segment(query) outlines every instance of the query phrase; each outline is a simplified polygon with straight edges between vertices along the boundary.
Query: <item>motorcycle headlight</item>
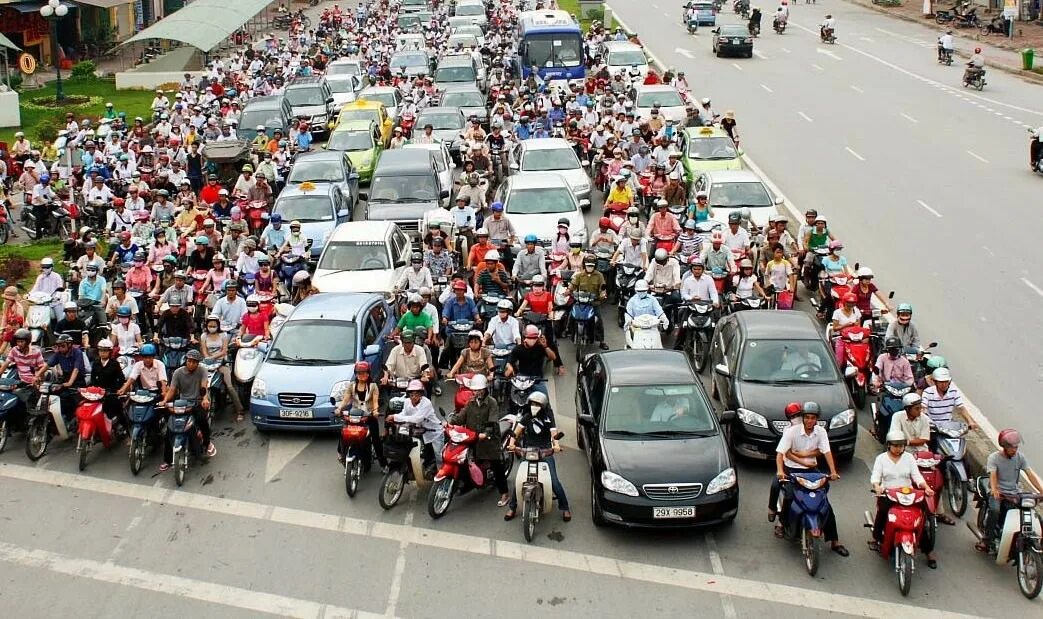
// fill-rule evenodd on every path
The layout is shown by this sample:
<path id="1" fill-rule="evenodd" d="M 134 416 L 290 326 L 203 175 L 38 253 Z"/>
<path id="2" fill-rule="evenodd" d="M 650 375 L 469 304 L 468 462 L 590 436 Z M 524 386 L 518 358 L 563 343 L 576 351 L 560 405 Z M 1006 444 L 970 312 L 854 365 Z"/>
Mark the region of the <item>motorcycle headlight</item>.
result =
<path id="1" fill-rule="evenodd" d="M 253 383 L 251 390 L 251 398 L 259 399 L 263 399 L 267 397 L 267 390 L 265 381 L 256 377 Z"/>
<path id="2" fill-rule="evenodd" d="M 816 490 L 824 486 L 829 477 L 823 476 L 816 481 L 812 481 L 798 476 L 793 477 L 799 485 L 809 490 Z"/>
<path id="3" fill-rule="evenodd" d="M 351 381 L 345 380 L 337 382 L 331 387 L 330 396 L 334 402 L 340 402 L 343 398 L 345 393 L 349 388 Z"/>
<path id="4" fill-rule="evenodd" d="M 706 495 L 711 495 L 728 489 L 736 485 L 737 481 L 737 475 L 734 468 L 728 468 L 718 474 L 714 479 L 710 481 L 706 488 Z"/>
<path id="5" fill-rule="evenodd" d="M 766 418 L 758 413 L 742 408 L 737 408 L 737 415 L 741 422 L 749 426 L 767 429 L 768 425 Z"/>
<path id="6" fill-rule="evenodd" d="M 1023 496 L 1020 501 L 1021 508 L 1026 509 L 1034 509 L 1038 501 L 1034 498 L 1029 496 Z"/>
<path id="7" fill-rule="evenodd" d="M 632 483 L 621 476 L 606 470 L 601 473 L 601 482 L 603 487 L 607 490 L 629 496 L 639 496 L 638 490 Z"/>
<path id="8" fill-rule="evenodd" d="M 854 423 L 856 416 L 856 411 L 852 409 L 848 409 L 834 416 L 829 422 L 828 427 L 831 430 L 843 427 Z"/>

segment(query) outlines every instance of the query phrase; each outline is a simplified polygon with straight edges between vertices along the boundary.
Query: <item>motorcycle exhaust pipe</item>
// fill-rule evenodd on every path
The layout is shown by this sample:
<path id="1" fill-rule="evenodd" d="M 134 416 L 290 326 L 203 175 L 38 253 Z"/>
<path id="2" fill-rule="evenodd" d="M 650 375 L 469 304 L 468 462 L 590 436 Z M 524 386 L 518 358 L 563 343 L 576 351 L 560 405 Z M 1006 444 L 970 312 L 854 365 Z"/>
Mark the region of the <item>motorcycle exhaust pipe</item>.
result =
<path id="1" fill-rule="evenodd" d="M 983 535 L 976 527 L 974 523 L 967 521 L 965 524 L 970 531 L 974 536 L 979 543 L 983 540 Z"/>
<path id="2" fill-rule="evenodd" d="M 873 528 L 873 518 L 868 510 L 864 511 L 864 516 L 865 522 L 863 526 L 866 528 Z"/>

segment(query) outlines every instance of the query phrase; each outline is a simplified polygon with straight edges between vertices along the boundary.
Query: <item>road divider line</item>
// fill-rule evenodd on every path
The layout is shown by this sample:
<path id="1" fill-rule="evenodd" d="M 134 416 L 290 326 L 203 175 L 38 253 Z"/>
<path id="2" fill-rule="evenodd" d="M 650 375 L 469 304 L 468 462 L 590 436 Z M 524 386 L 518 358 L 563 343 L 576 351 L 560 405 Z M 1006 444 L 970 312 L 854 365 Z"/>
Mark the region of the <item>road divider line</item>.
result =
<path id="1" fill-rule="evenodd" d="M 498 539 L 369 520 L 146 486 L 136 484 L 5 463 L 0 463 L 0 477 L 63 488 L 72 493 L 83 491 L 154 502 L 241 519 L 245 518 L 291 526 L 496 558 L 640 582 L 848 615 L 855 608 L 860 616 L 889 619 L 918 613 L 920 607 L 795 586 L 650 564 L 573 551 L 541 547 Z M 78 576 L 98 575 L 100 580 L 150 589 L 251 609 L 263 604 L 262 612 L 297 617 L 359 616 L 359 612 L 219 585 L 209 585 L 172 576 L 153 574 L 142 580 L 140 570 L 111 566 L 99 572 L 92 562 L 72 559 L 54 564 L 59 556 L 0 543 L 0 559 Z M 970 618 L 970 615 L 932 610 L 932 616 L 938 619 Z M 87 502 L 89 498 L 73 496 L 72 501 Z M 289 600 L 297 606 L 282 610 Z"/>
<path id="2" fill-rule="evenodd" d="M 861 161 L 865 161 L 865 158 L 860 155 L 849 147 L 845 147 L 845 150 L 851 154 L 852 156 Z"/>
<path id="3" fill-rule="evenodd" d="M 774 91 L 766 85 L 764 84 L 760 84 L 760 85 L 762 88 L 763 89 L 769 93 L 773 93 Z"/>
<path id="4" fill-rule="evenodd" d="M 740 71 L 743 71 L 743 68 L 737 63 L 732 63 L 732 66 L 736 69 Z"/>
<path id="5" fill-rule="evenodd" d="M 859 87 L 854 85 L 850 85 L 850 88 L 860 94 L 864 94 L 864 90 Z"/>
<path id="6" fill-rule="evenodd" d="M 715 537 L 711 531 L 707 531 L 704 535 L 704 540 L 707 546 L 711 567 L 715 575 L 722 576 L 725 574 L 722 561 L 717 547 Z M 723 595 L 720 597 L 725 618 L 736 619 L 737 615 L 736 609 L 729 596 Z"/>
<path id="7" fill-rule="evenodd" d="M 1021 281 L 1027 286 L 1035 292 L 1041 297 L 1043 297 L 1043 290 L 1025 277 L 1020 277 Z"/>
<path id="8" fill-rule="evenodd" d="M 406 561 L 406 554 L 408 547 L 408 543 L 404 540 L 399 543 L 398 553 L 393 571 L 385 614 L 386 617 L 395 617 L 400 596 Z M 412 528 L 415 512 L 417 495 L 414 491 L 411 495 L 407 512 L 403 522 L 403 526 Z"/>
<path id="9" fill-rule="evenodd" d="M 811 118 L 803 112 L 798 111 L 798 115 L 799 115 L 809 123 L 813 122 L 812 118 Z"/>
<path id="10" fill-rule="evenodd" d="M 758 50 L 754 50 L 753 53 L 756 57 L 763 60 L 767 60 L 768 58 L 767 56 Z"/>
<path id="11" fill-rule="evenodd" d="M 304 619 L 361 618 L 376 618 L 382 615 L 307 600 L 215 583 L 79 558 L 39 549 L 30 549 L 0 541 L 0 561 L 24 568 L 38 569 L 54 573 L 169 595 L 178 598 L 186 598 L 212 604 L 279 616 Z"/>
<path id="12" fill-rule="evenodd" d="M 783 47 L 779 49 L 785 53 L 792 53 L 790 52 L 792 51 L 787 48 Z"/>
<path id="13" fill-rule="evenodd" d="M 977 154 L 972 151 L 968 150 L 967 149 L 967 154 L 980 161 L 988 165 L 989 161 Z"/>
<path id="14" fill-rule="evenodd" d="M 917 120 L 911 116 L 905 113 L 900 113 L 901 116 L 907 120 L 913 123 L 918 123 L 918 120 Z"/>
<path id="15" fill-rule="evenodd" d="M 943 216 L 942 214 L 930 206 L 922 200 L 917 200 L 917 203 L 926 210 L 938 218 L 942 218 Z"/>
<path id="16" fill-rule="evenodd" d="M 824 71 L 824 68 L 816 64 L 812 63 L 810 66 L 815 69 L 819 71 Z"/>

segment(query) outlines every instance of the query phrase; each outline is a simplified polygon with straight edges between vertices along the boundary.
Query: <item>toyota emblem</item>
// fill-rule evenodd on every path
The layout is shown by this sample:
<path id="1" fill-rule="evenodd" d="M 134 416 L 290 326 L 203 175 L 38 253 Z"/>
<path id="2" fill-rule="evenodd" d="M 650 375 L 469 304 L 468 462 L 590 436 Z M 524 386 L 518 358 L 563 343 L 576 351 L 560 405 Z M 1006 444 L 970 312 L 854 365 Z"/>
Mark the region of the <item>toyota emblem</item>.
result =
<path id="1" fill-rule="evenodd" d="M 677 486 L 669 486 L 667 490 L 670 494 L 676 494 L 680 491 L 679 490 Z"/>

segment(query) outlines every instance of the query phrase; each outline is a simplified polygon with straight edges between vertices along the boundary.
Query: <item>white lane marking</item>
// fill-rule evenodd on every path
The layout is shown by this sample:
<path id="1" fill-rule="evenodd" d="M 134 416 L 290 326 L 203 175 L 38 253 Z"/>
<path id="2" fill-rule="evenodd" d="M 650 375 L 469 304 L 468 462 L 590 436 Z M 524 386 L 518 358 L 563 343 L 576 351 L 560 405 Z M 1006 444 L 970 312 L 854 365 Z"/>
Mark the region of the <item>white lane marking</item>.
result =
<path id="1" fill-rule="evenodd" d="M 900 113 L 900 115 L 909 121 L 913 123 L 918 123 L 918 120 L 909 115 L 904 113 Z"/>
<path id="2" fill-rule="evenodd" d="M 744 70 L 743 69 L 738 63 L 732 63 L 732 66 L 736 69 L 740 71 Z"/>
<path id="3" fill-rule="evenodd" d="M 864 93 L 864 90 L 855 85 L 851 85 L 850 88 L 859 93 L 862 94 Z"/>
<path id="4" fill-rule="evenodd" d="M 779 49 L 785 53 L 792 53 L 790 52 L 792 51 L 787 48 L 783 47 Z"/>
<path id="5" fill-rule="evenodd" d="M 1040 296 L 1043 297 L 1043 289 L 1037 286 L 1029 280 L 1024 277 L 1020 278 L 1023 283 L 1034 291 Z"/>
<path id="6" fill-rule="evenodd" d="M 812 118 L 809 117 L 809 116 L 802 112 L 798 111 L 798 115 L 799 115 L 808 122 L 813 122 Z"/>
<path id="7" fill-rule="evenodd" d="M 0 477 L 64 488 L 69 492 L 84 491 L 166 504 L 241 519 L 245 518 L 387 541 L 402 542 L 424 547 L 518 561 L 603 576 L 764 601 L 848 615 L 855 608 L 861 616 L 887 619 L 918 613 L 919 607 L 830 592 L 683 569 L 483 537 L 374 521 L 253 502 L 190 493 L 11 464 L 0 462 Z M 159 580 L 150 581 L 157 587 L 169 587 L 176 583 L 181 594 L 191 597 L 214 592 L 165 575 Z M 214 600 L 226 604 L 233 600 L 248 604 L 259 604 L 266 595 L 251 591 L 249 596 L 240 596 L 239 591 L 228 587 L 229 593 Z M 89 571 L 78 561 L 62 573 L 82 576 Z M 972 617 L 955 613 L 932 611 L 938 619 Z M 49 566 L 49 561 L 32 559 L 34 550 L 16 554 Z M 129 575 L 121 581 L 141 586 L 141 581 Z M 0 543 L 0 560 L 4 559 L 6 544 Z M 281 610 L 272 613 L 300 616 Z"/>
<path id="8" fill-rule="evenodd" d="M 129 540 L 130 534 L 139 526 L 143 519 L 143 515 L 139 512 L 130 522 L 124 531 L 119 541 L 107 557 L 106 564 L 112 564 L 122 554 Z M 144 501 L 143 506 L 149 503 Z"/>
<path id="9" fill-rule="evenodd" d="M 861 36 L 863 37 L 858 37 L 861 39 L 859 40 L 865 41 L 871 43 L 875 42 L 874 41 L 872 38 Z"/>
<path id="10" fill-rule="evenodd" d="M 669 13 L 664 11 L 663 13 L 664 17 L 670 18 L 670 14 Z"/>
<path id="11" fill-rule="evenodd" d="M 753 50 L 753 54 L 760 59 L 765 60 L 769 59 L 766 55 L 761 52 L 757 50 Z"/>
<path id="12" fill-rule="evenodd" d="M 987 246 L 982 245 L 982 249 L 988 253 L 990 257 L 995 257 L 995 253 Z"/>
<path id="13" fill-rule="evenodd" d="M 181 598 L 188 598 L 212 604 L 279 616 L 306 619 L 321 619 L 358 617 L 375 618 L 378 614 L 296 598 L 166 574 L 79 558 L 39 549 L 29 549 L 0 541 L 0 560 L 20 567 L 40 569 L 59 574 L 145 590 Z"/>
<path id="14" fill-rule="evenodd" d="M 269 483 L 284 469 L 286 465 L 298 456 L 312 441 L 311 436 L 300 437 L 280 435 L 268 437 L 268 451 L 265 470 L 265 483 Z"/>
<path id="15" fill-rule="evenodd" d="M 966 150 L 967 154 L 980 161 L 987 164 L 989 163 L 989 161 L 977 154 L 969 150 Z"/>
<path id="16" fill-rule="evenodd" d="M 835 60 L 839 61 L 844 60 L 838 55 L 832 51 L 821 48 L 816 48 L 817 53 L 827 56 Z"/>
<path id="17" fill-rule="evenodd" d="M 400 596 L 406 561 L 406 552 L 409 544 L 404 540 L 399 543 L 398 554 L 393 572 L 385 614 L 386 617 L 395 617 Z M 414 492 L 411 497 L 408 511 L 403 522 L 403 526 L 412 528 L 415 512 L 416 498 L 418 493 Z"/>
<path id="18" fill-rule="evenodd" d="M 716 543 L 715 538 L 712 532 L 708 531 L 704 534 L 704 539 L 708 548 L 709 557 L 713 573 L 719 576 L 724 576 L 724 570 L 723 565 Z M 728 595 L 721 595 L 721 602 L 725 617 L 729 619 L 735 619 L 737 615 L 736 609 Z"/>
<path id="19" fill-rule="evenodd" d="M 684 56 L 689 59 L 693 59 L 694 57 L 691 51 L 683 48 L 677 47 L 674 51 Z"/>
<path id="20" fill-rule="evenodd" d="M 864 158 L 856 152 L 849 147 L 845 147 L 845 150 L 848 152 L 857 159 L 861 161 L 865 161 L 865 158 Z"/>
<path id="21" fill-rule="evenodd" d="M 1013 119 L 1009 116 L 1004 115 L 1003 118 L 1006 120 L 1011 120 Z"/>
<path id="22" fill-rule="evenodd" d="M 810 66 L 815 69 L 819 71 L 824 71 L 824 68 L 816 64 L 812 63 Z"/>
<path id="23" fill-rule="evenodd" d="M 760 84 L 760 85 L 763 89 L 769 93 L 773 93 L 774 91 L 766 85 L 764 84 Z"/>
<path id="24" fill-rule="evenodd" d="M 942 218 L 944 216 L 935 209 L 930 206 L 922 200 L 917 200 L 917 203 L 926 210 L 938 218 Z"/>

